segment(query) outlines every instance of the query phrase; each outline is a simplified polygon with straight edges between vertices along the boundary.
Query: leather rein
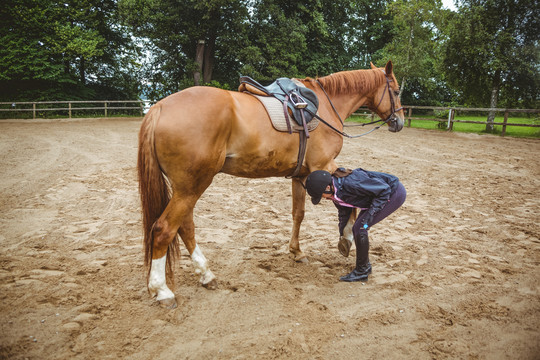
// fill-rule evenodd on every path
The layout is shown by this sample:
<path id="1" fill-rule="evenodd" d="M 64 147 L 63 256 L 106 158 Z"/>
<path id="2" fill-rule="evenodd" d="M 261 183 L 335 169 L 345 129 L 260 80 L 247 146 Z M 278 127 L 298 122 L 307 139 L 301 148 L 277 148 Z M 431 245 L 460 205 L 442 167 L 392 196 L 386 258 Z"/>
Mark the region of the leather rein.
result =
<path id="1" fill-rule="evenodd" d="M 375 108 L 378 108 L 382 102 L 387 91 L 389 96 L 391 104 L 391 112 L 385 120 L 381 119 L 366 123 L 351 125 L 348 126 L 363 126 L 375 124 L 381 122 L 382 123 L 369 131 L 365 133 L 358 135 L 349 135 L 344 132 L 337 129 L 316 114 L 312 114 L 315 117 L 326 125 L 334 131 L 344 137 L 351 138 L 357 138 L 368 134 L 378 129 L 389 122 L 392 118 L 396 112 L 401 111 L 403 107 L 396 109 L 395 106 L 395 102 L 394 98 L 391 93 L 390 82 L 394 80 L 392 80 L 387 77 L 385 72 L 386 84 L 385 89 L 379 102 Z M 323 91 L 333 110 L 338 117 L 342 126 L 345 126 L 343 121 L 337 110 L 333 104 L 329 96 L 325 90 L 323 86 L 317 78 L 317 81 L 318 84 Z"/>

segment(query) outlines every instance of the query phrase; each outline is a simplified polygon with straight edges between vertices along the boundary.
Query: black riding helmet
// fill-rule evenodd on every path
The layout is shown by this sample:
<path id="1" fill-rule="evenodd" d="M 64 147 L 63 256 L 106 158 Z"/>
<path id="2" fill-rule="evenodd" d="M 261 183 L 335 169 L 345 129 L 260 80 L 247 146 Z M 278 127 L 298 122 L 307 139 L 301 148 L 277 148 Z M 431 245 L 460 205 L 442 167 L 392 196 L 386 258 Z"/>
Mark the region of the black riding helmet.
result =
<path id="1" fill-rule="evenodd" d="M 308 175 L 306 179 L 306 184 L 305 186 L 308 193 L 311 197 L 311 202 L 315 205 L 319 203 L 325 190 L 327 186 L 331 184 L 332 178 L 331 174 L 329 172 L 322 170 L 317 170 Z"/>

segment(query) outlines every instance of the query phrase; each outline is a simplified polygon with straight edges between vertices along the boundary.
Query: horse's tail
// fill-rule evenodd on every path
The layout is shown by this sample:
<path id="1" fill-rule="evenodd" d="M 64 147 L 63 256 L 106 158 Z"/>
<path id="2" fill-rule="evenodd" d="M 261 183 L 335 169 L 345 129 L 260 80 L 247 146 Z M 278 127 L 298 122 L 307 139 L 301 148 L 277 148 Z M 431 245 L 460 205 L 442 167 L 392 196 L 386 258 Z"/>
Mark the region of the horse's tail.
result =
<path id="1" fill-rule="evenodd" d="M 144 261 L 145 265 L 148 269 L 148 275 L 151 268 L 152 253 L 153 245 L 153 232 L 155 223 L 164 211 L 170 199 L 169 187 L 165 176 L 160 167 L 156 153 L 154 137 L 154 133 L 161 111 L 161 105 L 157 104 L 152 107 L 144 118 L 142 122 L 139 134 L 139 143 L 137 167 L 138 171 L 139 189 L 142 208 L 144 240 Z M 174 259 L 175 251 L 171 252 L 171 249 L 178 251 L 178 240 L 176 235 L 167 252 L 167 277 L 172 278 L 172 263 Z"/>

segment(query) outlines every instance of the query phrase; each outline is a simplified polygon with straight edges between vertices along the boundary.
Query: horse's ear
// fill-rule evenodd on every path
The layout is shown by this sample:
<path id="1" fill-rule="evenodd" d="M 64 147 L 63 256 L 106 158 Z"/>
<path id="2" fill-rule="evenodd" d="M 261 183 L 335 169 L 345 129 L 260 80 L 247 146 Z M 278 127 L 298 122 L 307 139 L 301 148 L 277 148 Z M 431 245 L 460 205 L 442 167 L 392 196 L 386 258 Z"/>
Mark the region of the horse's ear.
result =
<path id="1" fill-rule="evenodd" d="M 377 69 L 377 67 L 371 62 L 370 61 L 371 69 Z"/>
<path id="2" fill-rule="evenodd" d="M 385 72 L 387 75 L 391 75 L 393 71 L 393 65 L 391 60 L 389 60 L 386 65 L 385 68 Z"/>

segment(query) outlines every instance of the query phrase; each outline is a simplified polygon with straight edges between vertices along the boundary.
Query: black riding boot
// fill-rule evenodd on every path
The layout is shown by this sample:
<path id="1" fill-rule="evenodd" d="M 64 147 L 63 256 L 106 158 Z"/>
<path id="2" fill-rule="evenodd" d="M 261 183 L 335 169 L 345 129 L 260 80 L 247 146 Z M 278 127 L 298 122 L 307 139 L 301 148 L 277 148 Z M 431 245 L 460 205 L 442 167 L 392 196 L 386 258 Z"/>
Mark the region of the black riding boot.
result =
<path id="1" fill-rule="evenodd" d="M 356 268 L 352 272 L 347 275 L 340 277 L 340 281 L 351 282 L 362 281 L 364 282 L 368 280 L 368 275 L 371 274 L 372 269 L 371 265 L 369 261 L 369 240 L 367 232 L 361 232 L 354 237 L 356 248 Z"/>

